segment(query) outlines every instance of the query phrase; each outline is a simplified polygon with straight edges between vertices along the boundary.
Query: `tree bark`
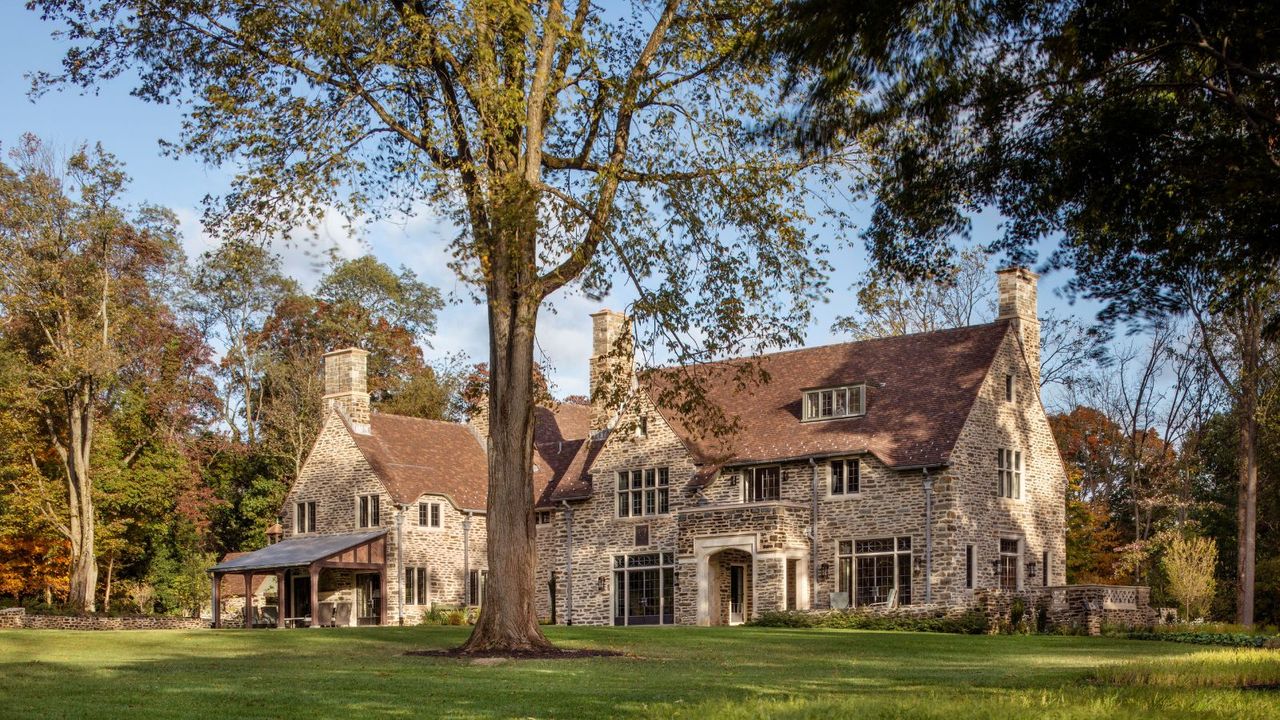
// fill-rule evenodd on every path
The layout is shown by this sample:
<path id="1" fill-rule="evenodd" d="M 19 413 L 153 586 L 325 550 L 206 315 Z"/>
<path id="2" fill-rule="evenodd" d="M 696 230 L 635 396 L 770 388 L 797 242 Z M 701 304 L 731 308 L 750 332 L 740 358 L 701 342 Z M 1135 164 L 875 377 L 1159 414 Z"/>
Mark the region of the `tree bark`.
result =
<path id="1" fill-rule="evenodd" d="M 94 611 L 97 576 L 95 549 L 95 522 L 89 461 L 93 430 L 92 389 L 90 383 L 86 381 L 73 391 L 66 392 L 67 414 L 67 446 L 62 449 L 67 483 L 70 516 L 71 570 L 68 602 L 74 608 L 90 612 Z"/>
<path id="2" fill-rule="evenodd" d="M 489 574 L 482 607 L 475 629 L 461 649 L 465 652 L 514 652 L 546 649 L 552 646 L 540 630 L 535 603 L 535 578 L 536 551 L 531 477 L 533 424 L 533 356 L 537 309 L 541 298 L 508 291 L 490 301 L 489 485 L 486 522 L 488 534 L 487 553 Z"/>
<path id="3" fill-rule="evenodd" d="M 1258 463 L 1257 459 L 1259 359 L 1261 352 L 1261 312 L 1252 296 L 1246 302 L 1241 321 L 1240 344 L 1241 363 L 1237 415 L 1240 447 L 1238 457 L 1239 489 L 1237 515 L 1238 524 L 1237 623 L 1249 627 L 1254 624 L 1255 585 Z"/>

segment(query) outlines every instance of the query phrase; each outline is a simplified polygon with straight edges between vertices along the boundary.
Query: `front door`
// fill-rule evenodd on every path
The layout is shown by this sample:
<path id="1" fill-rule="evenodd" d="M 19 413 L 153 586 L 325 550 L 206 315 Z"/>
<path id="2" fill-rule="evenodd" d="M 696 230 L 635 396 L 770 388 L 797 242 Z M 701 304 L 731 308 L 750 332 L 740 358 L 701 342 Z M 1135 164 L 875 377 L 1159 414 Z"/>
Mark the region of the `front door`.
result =
<path id="1" fill-rule="evenodd" d="M 791 611 L 797 609 L 797 588 L 799 561 L 795 559 L 788 559 L 786 562 L 786 570 L 785 609 Z"/>
<path id="2" fill-rule="evenodd" d="M 731 565 L 729 569 L 730 573 L 730 594 L 729 625 L 741 624 L 744 620 L 745 586 L 745 565 Z"/>
<path id="3" fill-rule="evenodd" d="M 357 625 L 379 625 L 381 612 L 381 587 L 380 576 L 375 573 L 363 573 L 355 575 L 357 620 Z"/>

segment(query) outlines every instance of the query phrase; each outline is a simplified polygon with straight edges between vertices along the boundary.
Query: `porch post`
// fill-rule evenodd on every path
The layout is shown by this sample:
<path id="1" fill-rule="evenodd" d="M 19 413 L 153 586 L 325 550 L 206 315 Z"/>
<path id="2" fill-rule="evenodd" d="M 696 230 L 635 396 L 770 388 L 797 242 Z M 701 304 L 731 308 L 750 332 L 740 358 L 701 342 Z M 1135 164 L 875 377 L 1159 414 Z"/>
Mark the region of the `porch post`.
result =
<path id="1" fill-rule="evenodd" d="M 319 608 L 318 595 L 320 567 L 317 563 L 312 563 L 309 567 L 310 586 L 311 590 L 310 595 L 310 602 L 311 628 L 319 628 L 319 623 L 318 606 Z"/>
<path id="2" fill-rule="evenodd" d="M 277 628 L 284 628 L 285 624 L 286 592 L 286 572 L 283 570 L 278 570 L 276 574 L 277 580 Z"/>
<path id="3" fill-rule="evenodd" d="M 380 592 L 381 600 L 379 610 L 379 625 L 387 625 L 387 612 L 389 599 L 387 594 L 388 584 L 388 575 L 386 563 L 384 561 L 382 571 L 379 573 L 380 577 Z M 403 618 L 400 623 L 403 624 Z"/>
<path id="4" fill-rule="evenodd" d="M 244 593 L 245 600 L 244 613 L 244 626 L 247 630 L 252 628 L 253 602 L 252 582 L 253 574 L 251 571 L 244 573 L 245 592 Z"/>
<path id="5" fill-rule="evenodd" d="M 212 615 L 212 628 L 221 628 L 220 605 L 220 584 L 222 577 L 221 573 L 215 572 L 212 575 L 212 590 L 211 595 L 212 605 L 211 609 Z"/>

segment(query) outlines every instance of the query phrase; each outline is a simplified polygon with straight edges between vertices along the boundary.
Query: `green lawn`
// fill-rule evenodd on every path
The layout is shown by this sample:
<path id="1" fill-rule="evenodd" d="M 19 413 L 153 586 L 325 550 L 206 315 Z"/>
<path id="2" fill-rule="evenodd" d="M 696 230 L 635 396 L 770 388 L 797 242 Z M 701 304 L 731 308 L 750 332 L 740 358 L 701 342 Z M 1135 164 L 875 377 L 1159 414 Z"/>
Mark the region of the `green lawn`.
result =
<path id="1" fill-rule="evenodd" d="M 566 661 L 470 662 L 402 655 L 406 650 L 445 647 L 462 641 L 467 629 L 423 627 L 277 631 L 116 632 L 0 631 L 0 718 L 217 718 L 526 717 L 832 718 L 837 717 L 1020 717 L 1153 719 L 1163 717 L 1280 718 L 1280 651 L 1211 649 L 1166 643 L 1066 637 L 964 636 L 913 633 L 737 628 L 550 628 L 550 637 L 565 646 L 615 648 L 629 656 Z"/>

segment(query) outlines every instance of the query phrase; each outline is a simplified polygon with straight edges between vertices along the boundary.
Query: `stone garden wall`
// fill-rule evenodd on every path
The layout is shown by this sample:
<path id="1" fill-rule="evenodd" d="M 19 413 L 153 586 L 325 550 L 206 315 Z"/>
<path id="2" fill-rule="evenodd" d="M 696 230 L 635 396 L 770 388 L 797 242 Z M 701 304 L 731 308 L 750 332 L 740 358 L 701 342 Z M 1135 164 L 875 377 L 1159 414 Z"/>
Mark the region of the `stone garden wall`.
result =
<path id="1" fill-rule="evenodd" d="M 168 616 L 121 616 L 29 615 L 21 608 L 0 611 L 0 629 L 14 629 L 19 628 L 34 629 L 71 630 L 188 630 L 209 628 L 210 623 L 209 619 Z"/>

